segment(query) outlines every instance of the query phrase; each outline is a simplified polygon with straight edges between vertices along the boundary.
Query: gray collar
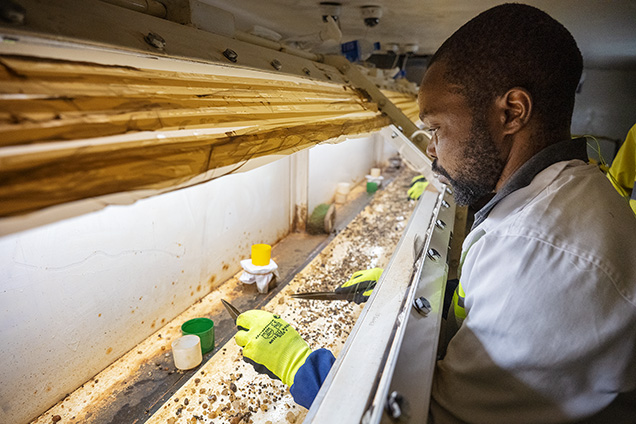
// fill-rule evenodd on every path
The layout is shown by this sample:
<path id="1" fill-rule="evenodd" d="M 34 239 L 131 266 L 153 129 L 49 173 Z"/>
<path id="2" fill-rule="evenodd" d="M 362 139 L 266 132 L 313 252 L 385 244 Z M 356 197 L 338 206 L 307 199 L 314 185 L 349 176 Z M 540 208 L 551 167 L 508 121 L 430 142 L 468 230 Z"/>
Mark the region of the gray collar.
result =
<path id="1" fill-rule="evenodd" d="M 579 159 L 588 162 L 587 149 L 587 142 L 585 138 L 577 138 L 556 143 L 545 148 L 536 154 L 519 168 L 506 183 L 485 206 L 480 209 L 475 215 L 473 229 L 486 219 L 491 210 L 503 199 L 513 192 L 529 185 L 536 175 L 548 167 L 558 162 Z"/>

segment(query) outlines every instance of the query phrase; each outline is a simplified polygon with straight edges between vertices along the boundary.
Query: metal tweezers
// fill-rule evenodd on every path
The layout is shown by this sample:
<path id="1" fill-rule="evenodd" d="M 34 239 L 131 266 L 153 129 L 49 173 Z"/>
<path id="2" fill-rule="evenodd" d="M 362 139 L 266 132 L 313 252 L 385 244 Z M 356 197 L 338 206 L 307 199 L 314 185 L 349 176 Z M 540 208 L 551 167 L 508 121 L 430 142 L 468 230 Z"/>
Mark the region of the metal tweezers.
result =
<path id="1" fill-rule="evenodd" d="M 299 299 L 312 300 L 346 300 L 350 301 L 354 299 L 355 293 L 337 293 L 330 291 L 325 292 L 318 292 L 296 293 L 292 294 L 291 297 Z"/>
<path id="2" fill-rule="evenodd" d="M 228 302 L 223 299 L 221 299 L 221 301 L 223 305 L 232 318 L 235 324 L 236 324 L 237 317 L 241 314 L 241 311 L 239 310 Z"/>

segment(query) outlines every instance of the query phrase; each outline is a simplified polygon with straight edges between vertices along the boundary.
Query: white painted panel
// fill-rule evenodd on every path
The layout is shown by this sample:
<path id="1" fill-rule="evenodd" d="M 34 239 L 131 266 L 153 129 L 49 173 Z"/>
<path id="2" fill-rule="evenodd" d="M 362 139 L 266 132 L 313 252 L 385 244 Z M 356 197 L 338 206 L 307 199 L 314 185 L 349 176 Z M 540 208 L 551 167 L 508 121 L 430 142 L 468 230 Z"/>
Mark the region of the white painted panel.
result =
<path id="1" fill-rule="evenodd" d="M 289 231 L 289 159 L 285 158 L 245 173 L 230 175 L 208 183 L 146 199 L 127 206 L 111 206 L 97 212 L 0 238 L 0 408 L 11 422 L 24 422 L 83 383 L 209 291 L 213 284 L 223 281 L 239 270 L 239 260 L 250 256 L 250 244 L 264 242 L 273 244 Z"/>
<path id="2" fill-rule="evenodd" d="M 330 203 L 334 201 L 336 189 L 339 182 L 349 182 L 353 185 L 365 180 L 365 175 L 369 174 L 371 168 L 375 166 L 375 135 L 347 140 L 338 144 L 323 144 L 313 147 L 309 153 L 309 175 L 308 210 L 310 215 L 316 206 L 322 203 Z"/>

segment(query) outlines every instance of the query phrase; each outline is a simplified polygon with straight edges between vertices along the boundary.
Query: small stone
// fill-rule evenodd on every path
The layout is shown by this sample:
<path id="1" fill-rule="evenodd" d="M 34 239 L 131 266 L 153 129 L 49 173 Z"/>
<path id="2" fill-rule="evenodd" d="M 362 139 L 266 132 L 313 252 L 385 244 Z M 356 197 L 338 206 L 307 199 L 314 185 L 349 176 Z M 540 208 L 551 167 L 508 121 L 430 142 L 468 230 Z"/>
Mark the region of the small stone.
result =
<path id="1" fill-rule="evenodd" d="M 229 387 L 232 392 L 236 392 L 237 391 L 237 387 L 235 383 L 231 382 Z"/>
<path id="2" fill-rule="evenodd" d="M 56 415 L 52 416 L 52 422 L 57 422 L 61 420 L 61 416 L 60 415 Z"/>
<path id="3" fill-rule="evenodd" d="M 289 411 L 286 416 L 287 421 L 292 424 L 294 424 L 295 423 L 297 418 L 295 414 L 293 412 Z"/>

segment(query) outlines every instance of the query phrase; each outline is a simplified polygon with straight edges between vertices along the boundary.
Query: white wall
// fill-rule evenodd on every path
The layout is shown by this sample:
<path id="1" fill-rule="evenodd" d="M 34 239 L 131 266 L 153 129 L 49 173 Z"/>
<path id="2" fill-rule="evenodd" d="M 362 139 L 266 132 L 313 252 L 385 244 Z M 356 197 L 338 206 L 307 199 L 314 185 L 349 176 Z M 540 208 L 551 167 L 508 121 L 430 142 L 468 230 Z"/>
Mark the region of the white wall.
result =
<path id="1" fill-rule="evenodd" d="M 629 130 L 636 121 L 636 71 L 618 70 L 584 69 L 585 78 L 580 91 L 576 96 L 575 108 L 573 117 L 572 128 L 573 134 L 589 134 L 623 141 Z M 608 163 L 613 157 L 614 143 L 600 140 L 602 153 Z"/>
<path id="2" fill-rule="evenodd" d="M 289 231 L 289 157 L 246 173 L 232 175 L 201 185 L 143 200 L 128 206 L 112 206 L 100 211 L 28 231 L 0 238 L 0 399 L 0 405 L 12 422 L 23 422 L 31 417 L 28 412 L 47 407 L 86 381 L 208 292 L 214 283 L 218 284 L 239 270 L 239 260 L 250 256 L 250 244 L 262 242 L 274 243 Z"/>
<path id="3" fill-rule="evenodd" d="M 0 409 L 11 423 L 26 422 L 81 385 L 223 281 L 240 270 L 239 260 L 249 257 L 251 244 L 263 242 L 273 244 L 289 232 L 292 219 L 290 212 L 294 185 L 308 183 L 294 181 L 291 156 L 247 172 L 227 176 L 204 184 L 146 199 L 124 206 L 111 206 L 96 212 L 0 238 Z M 313 204 L 331 201 L 338 181 L 361 181 L 374 165 L 374 153 L 383 140 L 372 136 L 335 145 L 322 145 L 310 150 L 308 191 Z"/>
<path id="4" fill-rule="evenodd" d="M 377 165 L 378 146 L 384 146 L 383 141 L 378 133 L 368 137 L 352 139 L 340 144 L 324 144 L 316 146 L 309 151 L 309 178 L 310 184 L 308 196 L 308 210 L 310 214 L 316 206 L 322 203 L 330 203 L 334 201 L 338 182 L 347 182 L 353 185 L 366 180 L 365 176 L 369 174 L 371 168 Z"/>

